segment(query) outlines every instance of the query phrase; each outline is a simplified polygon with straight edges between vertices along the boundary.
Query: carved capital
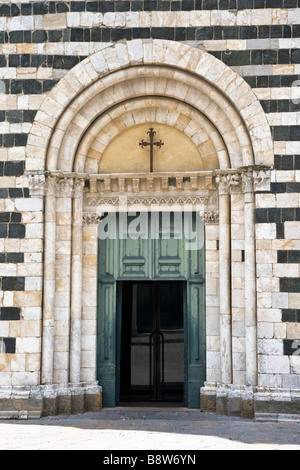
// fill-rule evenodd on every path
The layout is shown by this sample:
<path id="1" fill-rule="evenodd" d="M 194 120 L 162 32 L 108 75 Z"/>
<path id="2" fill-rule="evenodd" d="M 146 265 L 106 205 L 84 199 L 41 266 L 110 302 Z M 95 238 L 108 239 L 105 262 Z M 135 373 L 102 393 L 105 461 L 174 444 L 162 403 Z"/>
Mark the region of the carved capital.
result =
<path id="1" fill-rule="evenodd" d="M 45 175 L 41 174 L 29 174 L 28 178 L 29 180 L 29 185 L 30 195 L 34 197 L 41 197 L 45 195 L 46 179 Z"/>
<path id="2" fill-rule="evenodd" d="M 74 186 L 74 179 L 65 177 L 66 178 L 59 179 L 58 184 L 58 195 L 61 197 L 71 197 L 73 196 Z"/>
<path id="3" fill-rule="evenodd" d="M 84 225 L 98 225 L 100 222 L 102 215 L 102 213 L 84 213 L 83 216 L 83 221 Z"/>
<path id="4" fill-rule="evenodd" d="M 49 176 L 46 178 L 45 191 L 45 195 L 50 196 L 56 196 L 57 188 L 57 178 L 54 176 Z"/>
<path id="5" fill-rule="evenodd" d="M 254 188 L 253 187 L 253 173 L 249 171 L 250 172 L 243 173 L 242 176 L 243 192 L 248 193 L 252 193 Z"/>
<path id="6" fill-rule="evenodd" d="M 236 193 L 241 191 L 241 175 L 239 174 L 228 174 L 226 175 L 218 175 L 216 178 L 216 183 L 218 188 L 219 194 L 220 195 L 229 195 L 233 193 Z"/>
<path id="7" fill-rule="evenodd" d="M 254 169 L 253 174 L 254 191 L 266 191 L 266 192 L 270 191 L 271 175 L 271 171 L 269 170 L 255 170 Z"/>
<path id="8" fill-rule="evenodd" d="M 85 185 L 85 179 L 83 178 L 79 178 L 81 179 L 76 179 L 75 178 L 73 187 L 74 189 L 74 197 L 81 198 L 83 194 L 83 190 Z"/>
<path id="9" fill-rule="evenodd" d="M 202 216 L 205 224 L 218 224 L 219 222 L 219 212 L 217 211 L 206 211 Z"/>
<path id="10" fill-rule="evenodd" d="M 74 178 L 67 176 L 61 177 L 60 175 L 52 174 L 35 174 L 33 173 L 28 175 L 29 183 L 29 187 L 31 196 L 39 196 L 37 197 L 45 196 L 68 197 L 82 197 L 83 191 L 85 184 L 85 178 Z"/>

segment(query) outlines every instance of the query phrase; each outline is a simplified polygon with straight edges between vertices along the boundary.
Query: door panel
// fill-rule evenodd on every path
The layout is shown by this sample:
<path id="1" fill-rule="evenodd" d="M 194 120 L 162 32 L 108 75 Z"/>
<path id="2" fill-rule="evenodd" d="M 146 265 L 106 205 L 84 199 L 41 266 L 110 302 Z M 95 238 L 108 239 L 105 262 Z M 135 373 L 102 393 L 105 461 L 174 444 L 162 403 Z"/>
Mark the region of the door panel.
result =
<path id="1" fill-rule="evenodd" d="M 155 252 L 155 277 L 163 279 L 176 279 L 184 277 L 184 259 L 182 247 L 182 239 L 180 239 L 183 216 L 183 214 L 165 213 L 159 214 L 160 218 L 160 239 L 154 240 Z"/>
<path id="2" fill-rule="evenodd" d="M 101 282 L 99 285 L 99 309 L 101 313 L 98 319 L 98 340 L 97 363 L 97 371 L 98 377 L 101 377 L 101 385 L 103 388 L 103 400 L 106 406 L 115 406 L 116 400 L 115 392 L 116 388 L 116 332 L 117 328 L 115 310 L 116 312 L 116 283 L 112 280 L 112 282 Z"/>
<path id="3" fill-rule="evenodd" d="M 188 316 L 188 326 L 187 330 L 188 338 L 188 357 L 187 361 L 188 365 L 188 408 L 199 408 L 200 404 L 200 389 L 199 384 L 204 384 L 206 375 L 206 337 L 205 320 L 202 313 L 205 308 L 205 291 L 204 284 L 189 282 L 187 290 Z"/>
<path id="4" fill-rule="evenodd" d="M 144 279 L 150 277 L 151 255 L 149 252 L 149 237 L 148 215 L 146 215 L 147 219 L 145 219 L 145 214 L 143 214 L 143 217 L 140 222 L 140 227 L 137 229 L 140 233 L 140 238 L 136 239 L 132 233 L 130 227 L 135 221 L 135 217 L 127 215 L 127 223 L 129 236 L 124 239 L 120 240 L 119 247 L 119 254 L 120 270 L 117 276 L 126 279 Z"/>

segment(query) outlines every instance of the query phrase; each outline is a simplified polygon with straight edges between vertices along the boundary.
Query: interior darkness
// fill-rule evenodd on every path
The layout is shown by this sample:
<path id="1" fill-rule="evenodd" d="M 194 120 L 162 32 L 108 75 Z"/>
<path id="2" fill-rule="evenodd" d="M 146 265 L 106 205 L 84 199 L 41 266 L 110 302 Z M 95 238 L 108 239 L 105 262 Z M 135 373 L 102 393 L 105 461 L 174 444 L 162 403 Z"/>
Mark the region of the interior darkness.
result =
<path id="1" fill-rule="evenodd" d="M 122 283 L 122 319 L 120 369 L 120 404 L 125 404 L 137 402 L 160 403 L 184 403 L 184 282 L 173 281 L 149 282 L 131 282 L 127 281 Z"/>

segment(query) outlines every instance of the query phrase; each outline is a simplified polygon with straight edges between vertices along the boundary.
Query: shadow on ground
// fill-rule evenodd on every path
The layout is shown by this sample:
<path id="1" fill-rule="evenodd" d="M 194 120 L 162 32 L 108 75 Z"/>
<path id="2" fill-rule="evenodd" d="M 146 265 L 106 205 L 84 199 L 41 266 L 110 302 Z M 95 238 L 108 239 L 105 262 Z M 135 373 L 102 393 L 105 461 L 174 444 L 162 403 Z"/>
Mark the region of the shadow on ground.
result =
<path id="1" fill-rule="evenodd" d="M 146 450 L 189 449 L 226 450 L 291 449 L 300 450 L 300 423 L 290 423 L 258 422 L 231 417 L 223 417 L 194 410 L 170 408 L 166 409 L 132 408 L 103 409 L 100 413 L 86 413 L 82 415 L 59 416 L 25 421 L 0 421 L 0 449 L 65 449 Z"/>

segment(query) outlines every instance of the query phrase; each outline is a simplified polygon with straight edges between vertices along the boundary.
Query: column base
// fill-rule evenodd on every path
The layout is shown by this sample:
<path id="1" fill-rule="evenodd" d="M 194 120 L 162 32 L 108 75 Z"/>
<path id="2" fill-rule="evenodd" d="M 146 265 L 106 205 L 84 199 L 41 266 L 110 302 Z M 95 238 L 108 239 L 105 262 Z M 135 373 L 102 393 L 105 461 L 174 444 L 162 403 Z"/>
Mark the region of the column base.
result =
<path id="1" fill-rule="evenodd" d="M 258 421 L 293 422 L 300 422 L 300 390 L 286 389 L 279 389 L 258 387 L 255 396 L 255 419 Z"/>
<path id="2" fill-rule="evenodd" d="M 213 411 L 220 415 L 235 416 L 251 419 L 254 419 L 254 402 L 253 398 L 254 392 L 252 387 L 233 385 L 227 385 L 215 383 L 206 383 L 204 387 L 201 390 L 200 400 L 202 411 L 209 412 Z"/>
<path id="3" fill-rule="evenodd" d="M 201 390 L 200 396 L 201 410 L 204 412 L 214 412 L 220 415 L 235 416 L 250 419 L 254 419 L 257 421 L 296 422 L 300 422 L 300 390 L 264 388 L 234 385 L 228 385 L 216 383 L 205 383 L 205 385 Z"/>
<path id="4" fill-rule="evenodd" d="M 39 418 L 47 416 L 55 416 L 61 414 L 80 414 L 85 412 L 98 411 L 102 410 L 102 388 L 96 383 L 78 383 L 80 384 L 50 385 L 31 387 L 0 387 L 0 419 L 30 419 Z"/>

